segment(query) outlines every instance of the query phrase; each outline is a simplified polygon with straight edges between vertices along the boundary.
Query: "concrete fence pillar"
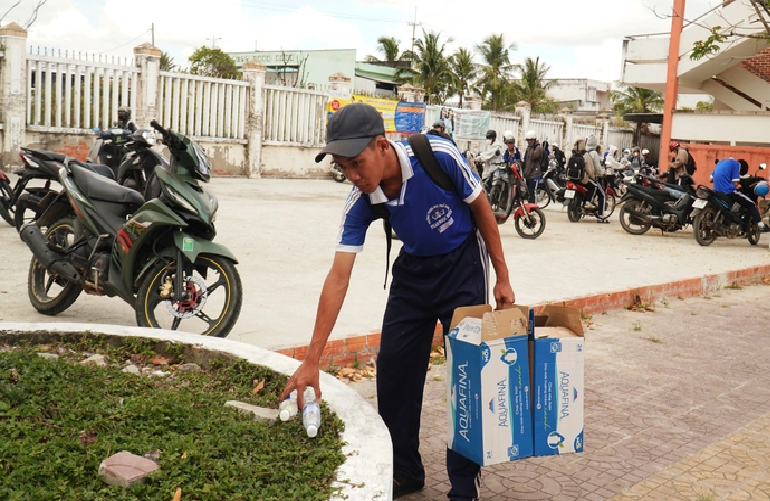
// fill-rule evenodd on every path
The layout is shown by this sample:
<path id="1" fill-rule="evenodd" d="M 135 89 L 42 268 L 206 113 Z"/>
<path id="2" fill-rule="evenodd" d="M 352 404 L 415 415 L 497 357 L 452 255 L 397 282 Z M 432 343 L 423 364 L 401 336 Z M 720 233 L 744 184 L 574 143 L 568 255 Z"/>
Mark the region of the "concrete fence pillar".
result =
<path id="1" fill-rule="evenodd" d="M 242 65 L 242 79 L 250 84 L 249 89 L 248 107 L 245 125 L 245 135 L 248 141 L 246 174 L 251 178 L 261 178 L 261 154 L 263 125 L 263 117 L 265 98 L 264 89 L 266 78 L 266 67 L 261 65 L 256 61 L 248 61 Z"/>
<path id="2" fill-rule="evenodd" d="M 482 105 L 480 96 L 470 95 L 463 97 L 464 108 L 473 111 L 480 111 Z"/>
<path id="3" fill-rule="evenodd" d="M 337 97 L 343 97 L 350 96 L 351 92 L 351 78 L 340 72 L 328 76 L 328 78 L 330 95 Z"/>
<path id="4" fill-rule="evenodd" d="M 528 102 L 524 101 L 519 101 L 521 102 L 516 103 L 515 109 L 515 113 L 520 117 L 519 137 L 517 139 L 517 145 L 526 145 L 526 141 L 524 141 L 524 137 L 529 127 L 531 108 Z"/>
<path id="5" fill-rule="evenodd" d="M 137 93 L 136 110 L 132 110 L 134 122 L 138 128 L 149 128 L 152 120 L 158 119 L 161 104 L 160 93 L 160 60 L 162 53 L 160 49 L 148 43 L 146 43 L 134 48 L 136 65 L 140 71 L 137 77 L 137 88 L 133 91 Z M 160 124 L 169 129 L 171 123 Z"/>
<path id="6" fill-rule="evenodd" d="M 18 155 L 21 147 L 25 142 L 27 95 L 28 82 L 26 69 L 27 65 L 26 52 L 27 31 L 15 23 L 11 23 L 0 29 L 0 121 L 3 125 L 2 138 L 0 145 L 0 166 L 18 165 L 20 161 Z"/>
<path id="7" fill-rule="evenodd" d="M 602 113 L 598 115 L 599 120 L 600 118 L 602 128 L 601 137 L 599 142 L 606 151 L 609 147 L 609 136 L 610 118 L 606 113 Z"/>
<path id="8" fill-rule="evenodd" d="M 572 111 L 568 109 L 563 109 L 561 115 L 565 122 L 564 142 L 565 142 L 564 146 L 562 149 L 568 157 L 574 146 L 576 140 L 574 132 L 574 119 Z"/>

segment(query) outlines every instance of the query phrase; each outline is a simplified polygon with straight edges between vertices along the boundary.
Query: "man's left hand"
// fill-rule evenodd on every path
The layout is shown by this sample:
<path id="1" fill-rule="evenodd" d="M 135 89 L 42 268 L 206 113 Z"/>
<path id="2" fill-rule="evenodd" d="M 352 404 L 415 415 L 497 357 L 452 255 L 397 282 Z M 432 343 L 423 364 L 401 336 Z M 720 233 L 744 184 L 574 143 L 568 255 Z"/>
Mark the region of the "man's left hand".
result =
<path id="1" fill-rule="evenodd" d="M 515 303 L 515 294 L 509 282 L 505 281 L 505 282 L 498 280 L 494 288 L 494 294 L 496 302 L 496 309 L 500 310 Z"/>

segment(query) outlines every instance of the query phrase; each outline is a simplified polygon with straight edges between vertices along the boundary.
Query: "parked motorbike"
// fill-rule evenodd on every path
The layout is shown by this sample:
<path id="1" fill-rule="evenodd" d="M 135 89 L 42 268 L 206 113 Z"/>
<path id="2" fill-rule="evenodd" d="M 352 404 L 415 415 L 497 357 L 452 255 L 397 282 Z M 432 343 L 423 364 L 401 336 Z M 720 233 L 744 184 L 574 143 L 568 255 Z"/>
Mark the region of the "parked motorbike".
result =
<path id="1" fill-rule="evenodd" d="M 677 231 L 692 223 L 691 215 L 693 202 L 696 196 L 692 178 L 688 175 L 683 175 L 681 179 L 681 185 L 670 185 L 660 182 L 652 177 L 641 175 L 636 176 L 635 183 L 627 186 L 627 193 L 620 199 L 623 204 L 619 215 L 620 223 L 624 230 L 633 235 L 640 235 L 646 232 L 652 227 L 664 231 Z"/>
<path id="2" fill-rule="evenodd" d="M 724 194 L 713 190 L 700 184 L 696 191 L 698 199 L 693 202 L 693 231 L 696 241 L 702 246 L 708 246 L 719 237 L 725 237 L 730 239 L 746 237 L 751 245 L 756 245 L 760 238 L 760 231 L 757 224 L 755 224 L 749 211 L 738 203 L 733 202 L 731 198 Z M 757 170 L 764 170 L 767 165 L 762 163 Z M 757 180 L 763 179 L 756 176 L 757 172 L 753 177 Z"/>
<path id="3" fill-rule="evenodd" d="M 146 202 L 140 193 L 94 173 L 75 160 L 66 158 L 58 176 L 63 190 L 37 221 L 22 227 L 20 236 L 33 253 L 28 278 L 29 299 L 33 307 L 43 314 L 57 315 L 73 304 L 82 291 L 90 294 L 121 298 L 134 307 L 138 326 L 178 329 L 184 321 L 184 330 L 222 337 L 226 337 L 237 321 L 242 303 L 242 286 L 236 267 L 237 260 L 226 247 L 212 242 L 216 233 L 214 223 L 218 207 L 217 199 L 201 186 L 201 182 L 209 182 L 211 161 L 195 142 L 181 134 L 166 130 L 155 122 L 151 122 L 171 152 L 170 171 L 156 167 L 149 191 L 158 197 Z M 44 226 L 48 228 L 44 236 L 40 228 Z"/>
<path id="4" fill-rule="evenodd" d="M 48 195 L 57 193 L 51 187 L 51 182 L 57 180 L 59 170 L 63 165 L 64 155 L 53 152 L 22 147 L 19 156 L 22 161 L 23 166 L 16 183 L 8 196 L 9 182 L 3 183 L 7 187 L 2 189 L 5 194 L 2 202 L 4 214 L 13 215 L 9 219 L 3 218 L 19 230 L 22 225 L 37 218 L 44 210 L 41 205 Z M 83 165 L 88 169 L 112 179 L 113 174 L 112 170 L 102 165 L 88 163 Z M 33 186 L 29 184 L 34 181 L 45 181 L 44 186 Z"/>
<path id="5" fill-rule="evenodd" d="M 504 224 L 513 212 L 516 232 L 524 239 L 535 239 L 543 233 L 546 223 L 545 215 L 540 209 L 537 204 L 529 203 L 524 180 L 519 166 L 515 161 L 509 169 L 506 163 L 492 163 L 492 171 L 487 182 L 489 186 L 488 198 L 498 224 Z"/>
<path id="6" fill-rule="evenodd" d="M 331 164 L 331 173 L 332 177 L 336 182 L 341 183 L 345 181 L 346 177 L 344 173 L 340 167 L 336 162 L 332 161 Z"/>
<path id="7" fill-rule="evenodd" d="M 117 171 L 117 183 L 136 190 L 147 198 L 146 190 L 148 181 L 154 173 L 156 167 L 160 167 L 165 170 L 170 170 L 170 164 L 162 155 L 153 149 L 156 142 L 156 135 L 152 129 L 140 129 L 133 133 L 124 147 L 125 156 Z"/>
<path id="8" fill-rule="evenodd" d="M 563 173 L 559 173 L 558 164 L 553 158 L 549 163 L 548 169 L 544 175 L 538 180 L 537 191 L 537 200 L 538 206 L 540 209 L 547 207 L 552 200 L 556 200 L 556 193 L 560 190 L 566 187 L 566 179 Z"/>
<path id="9" fill-rule="evenodd" d="M 693 231 L 696 241 L 702 246 L 708 246 L 719 237 L 726 237 L 731 239 L 746 237 L 751 245 L 756 245 L 760 237 L 759 228 L 753 222 L 749 211 L 733 201 L 727 196 L 701 185 L 696 189 L 698 200 L 693 201 Z"/>
<path id="10" fill-rule="evenodd" d="M 578 222 L 581 218 L 590 216 L 598 218 L 600 213 L 597 194 L 595 193 L 591 201 L 586 200 L 588 193 L 587 188 L 581 184 L 572 181 L 568 181 L 563 195 L 564 199 L 564 203 L 567 207 L 568 220 L 571 222 Z M 605 218 L 608 218 L 614 212 L 616 204 L 616 194 L 614 190 L 610 185 L 605 188 Z"/>
<path id="11" fill-rule="evenodd" d="M 103 130 L 95 129 L 98 133 L 97 138 L 90 149 L 85 162 L 107 165 L 113 171 L 115 180 L 118 178 L 118 171 L 119 167 L 123 161 L 126 153 L 126 147 L 135 131 L 131 129 L 117 127 Z"/>

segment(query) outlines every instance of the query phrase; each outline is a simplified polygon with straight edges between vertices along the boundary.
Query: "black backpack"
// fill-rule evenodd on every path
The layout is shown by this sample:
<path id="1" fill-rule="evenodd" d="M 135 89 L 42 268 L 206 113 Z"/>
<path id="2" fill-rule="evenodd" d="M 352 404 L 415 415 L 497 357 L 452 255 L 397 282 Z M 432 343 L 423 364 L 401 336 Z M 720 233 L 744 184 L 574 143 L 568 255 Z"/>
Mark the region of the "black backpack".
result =
<path id="1" fill-rule="evenodd" d="M 692 155 L 687 148 L 685 150 L 688 154 L 688 162 L 686 166 L 686 172 L 691 176 L 694 174 L 697 169 L 697 165 Z"/>
<path id="2" fill-rule="evenodd" d="M 573 154 L 568 161 L 566 171 L 566 176 L 568 180 L 581 182 L 585 173 L 585 162 L 583 156 L 583 152 L 573 152 Z"/>
<path id="3" fill-rule="evenodd" d="M 539 160 L 541 175 L 547 172 L 548 168 L 549 160 L 547 153 L 549 144 L 545 140 L 543 144 L 542 143 L 543 152 Z"/>
<path id="4" fill-rule="evenodd" d="M 422 134 L 414 134 L 409 137 L 408 141 L 412 149 L 415 156 L 418 160 L 426 173 L 435 184 L 446 191 L 451 191 L 456 190 L 454 183 L 446 172 L 442 170 L 435 158 L 428 137 Z M 383 219 L 383 224 L 386 236 L 386 271 L 384 289 L 386 288 L 390 262 L 390 254 L 392 246 L 392 227 L 389 221 L 390 213 L 385 203 L 372 204 L 369 195 L 364 195 L 364 199 L 369 206 L 375 216 L 375 219 Z"/>

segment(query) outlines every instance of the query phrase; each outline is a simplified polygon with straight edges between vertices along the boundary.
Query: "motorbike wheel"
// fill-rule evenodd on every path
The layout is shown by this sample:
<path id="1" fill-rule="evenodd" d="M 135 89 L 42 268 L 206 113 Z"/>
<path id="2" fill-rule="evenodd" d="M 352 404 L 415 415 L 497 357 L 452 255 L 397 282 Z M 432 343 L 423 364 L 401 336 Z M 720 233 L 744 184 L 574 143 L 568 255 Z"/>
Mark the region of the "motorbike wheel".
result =
<path id="1" fill-rule="evenodd" d="M 549 204 L 551 200 L 551 195 L 549 191 L 545 188 L 537 188 L 537 204 L 540 209 L 546 208 Z"/>
<path id="2" fill-rule="evenodd" d="M 759 241 L 761 235 L 759 229 L 757 225 L 752 223 L 749 228 L 747 232 L 747 238 L 750 244 L 753 246 L 757 245 Z"/>
<path id="3" fill-rule="evenodd" d="M 693 231 L 696 241 L 702 246 L 708 246 L 715 241 L 718 235 L 715 229 L 713 228 L 716 224 L 717 211 L 712 207 L 706 207 L 697 215 L 693 223 Z"/>
<path id="4" fill-rule="evenodd" d="M 641 212 L 645 213 L 649 212 L 649 207 L 644 202 L 634 199 L 628 199 L 621 209 L 619 215 L 620 224 L 624 230 L 633 235 L 642 235 L 650 229 L 651 225 L 644 222 L 636 216 L 632 215 L 630 211 Z"/>
<path id="5" fill-rule="evenodd" d="M 173 285 L 176 269 L 175 262 L 158 262 L 147 272 L 141 283 L 137 296 L 135 311 L 137 326 L 177 330 L 184 321 L 182 329 L 188 332 L 198 332 L 209 336 L 226 337 L 238 319 L 242 303 L 242 287 L 240 278 L 233 262 L 225 257 L 199 255 L 194 264 L 192 274 L 185 279 L 185 288 L 188 295 L 188 301 L 175 301 L 161 297 L 161 289 L 169 284 L 168 279 Z M 220 311 L 214 316 L 209 316 L 204 310 L 211 312 Z"/>
<path id="6" fill-rule="evenodd" d="M 575 223 L 580 221 L 582 214 L 582 205 L 583 199 L 582 195 L 576 193 L 569 203 L 567 209 L 568 220 Z"/>
<path id="7" fill-rule="evenodd" d="M 615 195 L 606 195 L 605 217 L 610 217 L 613 213 L 616 207 L 617 202 Z"/>
<path id="8" fill-rule="evenodd" d="M 344 182 L 346 178 L 344 174 L 341 172 L 337 172 L 339 171 L 332 170 L 332 175 L 333 179 L 337 182 L 340 183 Z"/>
<path id="9" fill-rule="evenodd" d="M 79 284 L 64 280 L 41 265 L 33 255 L 30 265 L 28 277 L 28 296 L 33 307 L 39 312 L 46 315 L 56 315 L 66 310 L 76 301 L 82 290 Z M 45 235 L 46 240 L 55 247 L 65 250 L 75 243 L 74 218 L 64 218 L 51 225 Z"/>
<path id="10" fill-rule="evenodd" d="M 539 208 L 530 210 L 528 214 L 523 214 L 519 217 L 515 217 L 515 228 L 520 237 L 527 239 L 535 239 L 541 235 L 545 229 L 546 223 L 546 219 L 544 214 Z"/>
<path id="11" fill-rule="evenodd" d="M 0 216 L 9 224 L 13 226 L 14 224 L 14 219 L 12 215 L 13 209 L 12 203 L 13 197 L 13 192 L 8 181 L 4 180 L 0 180 Z"/>

